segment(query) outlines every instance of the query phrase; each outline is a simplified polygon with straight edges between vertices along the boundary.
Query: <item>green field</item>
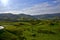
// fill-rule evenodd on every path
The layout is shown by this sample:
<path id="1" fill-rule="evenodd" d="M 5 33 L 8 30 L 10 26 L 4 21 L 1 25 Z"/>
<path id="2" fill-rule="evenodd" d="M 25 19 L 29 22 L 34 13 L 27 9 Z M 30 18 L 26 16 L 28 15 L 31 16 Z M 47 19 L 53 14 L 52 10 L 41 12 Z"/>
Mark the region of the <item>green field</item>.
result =
<path id="1" fill-rule="evenodd" d="M 4 22 L 6 21 L 0 22 L 0 25 L 4 26 L 5 28 L 6 29 L 0 30 L 0 40 L 60 40 L 60 20 L 37 20 L 35 21 L 22 22 Z"/>

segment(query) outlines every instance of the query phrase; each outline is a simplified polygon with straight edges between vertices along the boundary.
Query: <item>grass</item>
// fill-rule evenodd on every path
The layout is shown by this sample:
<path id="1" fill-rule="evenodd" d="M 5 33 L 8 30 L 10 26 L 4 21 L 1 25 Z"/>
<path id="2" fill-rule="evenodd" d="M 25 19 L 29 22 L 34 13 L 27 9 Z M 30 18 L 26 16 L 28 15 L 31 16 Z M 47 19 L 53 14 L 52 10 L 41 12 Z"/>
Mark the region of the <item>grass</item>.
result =
<path id="1" fill-rule="evenodd" d="M 49 21 L 44 21 L 36 22 L 38 21 L 30 22 L 0 22 L 1 25 L 5 27 L 5 29 L 4 30 L 0 30 L 0 39 L 3 40 L 60 40 L 60 20 L 59 22 L 55 21 L 56 22 L 52 21 L 48 20 Z M 3 32 L 1 34 L 1 31 L 5 31 Z"/>

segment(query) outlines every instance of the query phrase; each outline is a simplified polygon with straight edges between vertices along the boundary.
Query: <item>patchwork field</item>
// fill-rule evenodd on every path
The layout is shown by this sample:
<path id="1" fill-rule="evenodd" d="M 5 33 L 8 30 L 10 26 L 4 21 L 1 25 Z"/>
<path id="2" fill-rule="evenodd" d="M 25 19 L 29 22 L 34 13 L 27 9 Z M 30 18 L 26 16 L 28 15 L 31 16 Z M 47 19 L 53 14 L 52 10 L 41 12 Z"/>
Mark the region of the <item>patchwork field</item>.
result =
<path id="1" fill-rule="evenodd" d="M 0 30 L 0 40 L 60 40 L 60 20 L 38 20 L 36 21 L 21 22 L 4 22 L 6 21 L 0 22 L 1 27 L 2 26 L 4 26 L 4 29 Z"/>

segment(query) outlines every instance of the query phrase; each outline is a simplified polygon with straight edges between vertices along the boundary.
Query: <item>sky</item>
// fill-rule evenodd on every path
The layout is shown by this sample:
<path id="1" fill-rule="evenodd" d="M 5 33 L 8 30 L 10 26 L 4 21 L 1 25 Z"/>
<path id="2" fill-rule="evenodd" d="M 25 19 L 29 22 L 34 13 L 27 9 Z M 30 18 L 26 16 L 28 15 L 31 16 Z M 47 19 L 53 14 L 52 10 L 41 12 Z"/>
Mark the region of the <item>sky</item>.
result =
<path id="1" fill-rule="evenodd" d="M 26 14 L 33 15 L 46 14 L 59 13 L 60 13 L 60 0 L 0 0 L 0 13 L 9 13 L 18 14 L 22 13 Z"/>

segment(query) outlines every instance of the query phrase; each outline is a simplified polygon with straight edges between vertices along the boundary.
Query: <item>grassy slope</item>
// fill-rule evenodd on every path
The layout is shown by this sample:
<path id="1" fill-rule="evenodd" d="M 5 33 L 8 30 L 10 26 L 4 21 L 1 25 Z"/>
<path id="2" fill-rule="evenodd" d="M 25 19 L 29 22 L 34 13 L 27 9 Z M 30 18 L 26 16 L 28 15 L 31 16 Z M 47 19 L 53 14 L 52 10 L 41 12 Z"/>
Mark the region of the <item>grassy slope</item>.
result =
<path id="1" fill-rule="evenodd" d="M 60 21 L 54 21 L 56 22 L 50 21 L 39 21 L 37 24 L 37 20 L 36 22 L 0 22 L 0 24 L 4 26 L 6 28 L 4 30 L 0 30 L 0 39 L 3 40 L 60 40 Z M 2 31 L 4 32 L 1 32 Z"/>

